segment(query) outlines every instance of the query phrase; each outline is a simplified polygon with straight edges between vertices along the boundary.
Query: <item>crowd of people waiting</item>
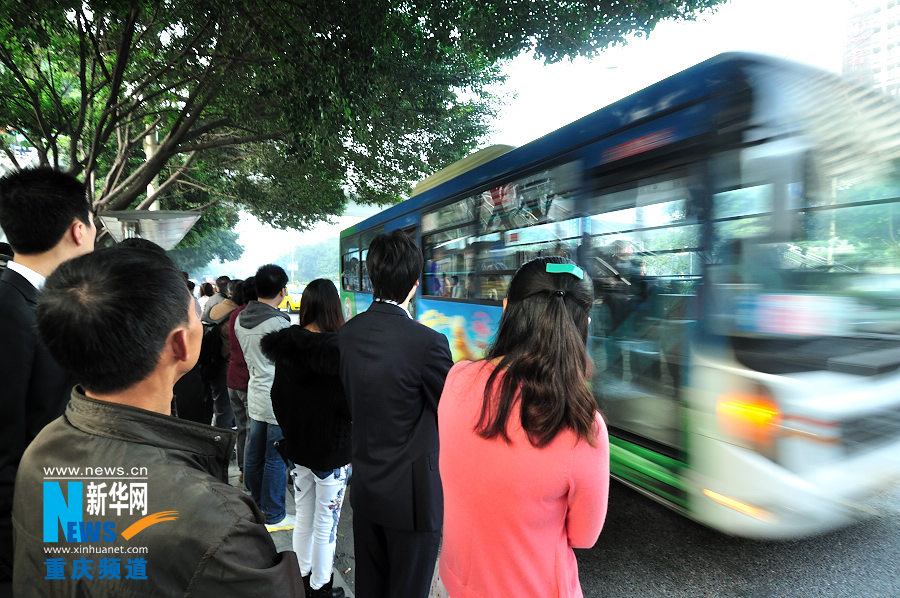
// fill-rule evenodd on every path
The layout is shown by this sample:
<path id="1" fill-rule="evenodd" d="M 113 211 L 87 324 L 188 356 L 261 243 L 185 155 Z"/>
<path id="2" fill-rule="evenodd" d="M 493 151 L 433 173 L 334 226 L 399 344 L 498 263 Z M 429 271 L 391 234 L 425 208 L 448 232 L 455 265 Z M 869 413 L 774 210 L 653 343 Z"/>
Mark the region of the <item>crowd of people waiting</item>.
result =
<path id="1" fill-rule="evenodd" d="M 415 321 L 408 312 L 425 265 L 420 248 L 400 230 L 373 239 L 365 261 L 375 300 L 370 308 L 345 323 L 338 292 L 331 280 L 312 280 L 302 295 L 298 325 L 279 309 L 288 279 L 282 267 L 267 263 L 246 281 L 219 277 L 215 292 L 190 293 L 191 283 L 158 245 L 138 239 L 94 251 L 96 231 L 83 184 L 69 174 L 38 167 L 0 178 L 0 224 L 11 246 L 12 257 L 0 274 L 0 366 L 4 380 L 0 441 L 0 596 L 344 596 L 332 579 L 338 520 L 349 481 L 353 513 L 356 595 L 362 597 L 427 597 L 440 550 L 440 575 L 451 598 L 495 596 L 582 596 L 573 549 L 593 546 L 605 520 L 609 473 L 609 448 L 605 426 L 586 382 L 590 369 L 585 345 L 594 286 L 581 268 L 565 257 L 542 257 L 522 265 L 511 281 L 495 341 L 483 360 L 452 363 L 447 337 Z M 47 471 L 81 471 L 86 466 L 145 472 L 143 489 L 108 522 L 98 517 L 99 479 L 68 487 L 68 499 L 55 495 Z M 106 549 L 89 558 L 50 558 L 47 545 L 91 541 L 89 521 L 101 521 Z M 293 552 L 277 552 L 269 532 L 289 528 L 285 504 L 288 476 L 294 488 Z M 241 473 L 238 486 L 228 484 L 228 466 L 235 452 Z M 129 288 L 137 272 L 145 283 L 140 303 Z M 143 558 L 129 558 L 135 544 L 145 549 Z"/>

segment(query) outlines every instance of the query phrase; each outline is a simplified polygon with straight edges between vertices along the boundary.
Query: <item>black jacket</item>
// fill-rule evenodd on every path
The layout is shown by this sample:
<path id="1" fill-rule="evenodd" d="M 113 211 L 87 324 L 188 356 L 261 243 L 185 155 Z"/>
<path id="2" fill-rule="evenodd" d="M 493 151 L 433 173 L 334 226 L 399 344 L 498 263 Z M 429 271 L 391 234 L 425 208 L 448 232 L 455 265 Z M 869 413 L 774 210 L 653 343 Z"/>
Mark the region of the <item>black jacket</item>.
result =
<path id="1" fill-rule="evenodd" d="M 441 528 L 443 513 L 443 497 L 438 465 L 437 407 L 452 360 L 447 337 L 409 318 L 401 307 L 377 302 L 346 323 L 338 334 L 341 357 L 340 373 L 351 407 L 354 420 L 353 437 L 353 491 L 350 495 L 353 511 L 382 526 L 405 531 L 435 531 Z"/>
<path id="2" fill-rule="evenodd" d="M 36 327 L 36 307 L 38 292 L 26 279 L 16 272 L 7 268 L 0 275 L 0 381 L 0 488 L 0 583 L 11 575 L 12 559 L 12 530 L 10 521 L 16 472 L 24 450 L 45 425 L 63 413 L 72 387 L 70 378 L 38 339 Z"/>
<path id="3" fill-rule="evenodd" d="M 276 364 L 275 376 L 271 391 L 272 403 L 276 418 L 285 437 L 285 454 L 295 463 L 311 469 L 327 471 L 349 464 L 351 456 L 351 420 L 349 408 L 338 373 L 339 355 L 336 333 L 308 331 L 294 324 L 288 328 L 265 335 L 261 343 L 262 352 Z"/>
<path id="4" fill-rule="evenodd" d="M 294 553 L 278 552 L 264 524 L 264 517 L 248 495 L 227 483 L 227 467 L 235 443 L 232 432 L 124 405 L 89 399 L 75 388 L 64 416 L 45 427 L 25 453 L 18 472 L 13 519 L 16 540 L 14 583 L 15 595 L 20 598 L 119 597 L 303 597 L 301 574 Z M 78 518 L 86 524 L 114 524 L 101 539 L 70 545 L 64 536 L 66 525 L 59 524 L 55 540 L 44 538 L 45 495 L 47 484 L 56 488 L 56 482 L 46 480 L 64 474 L 58 485 L 68 490 L 68 507 L 82 503 Z M 130 498 L 136 486 L 146 485 L 144 501 L 129 500 L 116 509 L 118 493 L 105 499 L 104 511 L 91 510 L 89 484 L 104 484 L 103 493 L 112 490 L 112 484 L 126 484 Z M 63 579 L 47 579 L 46 547 L 76 548 L 89 546 L 103 550 L 127 550 L 131 553 L 95 554 L 55 554 L 64 561 Z M 98 579 L 100 560 L 106 556 L 120 561 L 121 578 Z M 127 561 L 138 556 L 146 560 L 145 580 L 127 579 Z M 138 520 L 158 512 L 165 518 L 130 536 L 127 529 Z M 93 578 L 73 579 L 74 559 L 88 558 Z M 133 554 L 135 547 L 147 548 L 146 554 Z M 97 469 L 106 477 L 97 480 Z"/>

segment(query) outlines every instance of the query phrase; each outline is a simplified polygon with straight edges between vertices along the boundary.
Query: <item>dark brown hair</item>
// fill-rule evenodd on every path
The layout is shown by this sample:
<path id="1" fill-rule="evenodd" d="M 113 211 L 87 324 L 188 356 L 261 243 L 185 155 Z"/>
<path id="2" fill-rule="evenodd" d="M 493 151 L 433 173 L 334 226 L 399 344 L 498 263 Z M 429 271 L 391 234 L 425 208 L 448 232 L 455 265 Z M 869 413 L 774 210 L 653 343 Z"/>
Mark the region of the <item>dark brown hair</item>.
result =
<path id="1" fill-rule="evenodd" d="M 299 325 L 303 327 L 313 322 L 317 324 L 322 332 L 335 332 L 345 323 L 339 295 L 333 282 L 327 279 L 316 279 L 309 283 L 302 294 L 299 317 Z"/>
<path id="2" fill-rule="evenodd" d="M 421 250 L 412 238 L 402 231 L 396 230 L 388 234 L 381 234 L 375 237 L 370 244 L 366 259 L 366 268 L 371 281 L 375 298 L 391 300 L 402 303 L 422 273 L 424 262 Z"/>
<path id="3" fill-rule="evenodd" d="M 547 273 L 547 264 L 572 264 L 563 257 L 541 257 L 528 262 L 517 271 L 509 286 L 507 304 L 502 316 L 495 341 L 486 356 L 486 360 L 499 360 L 486 385 L 480 415 L 474 430 L 484 438 L 501 437 L 510 442 L 507 428 L 509 416 L 517 400 L 520 404 L 521 424 L 533 446 L 542 447 L 551 442 L 562 429 L 569 428 L 582 440 L 594 444 L 593 425 L 597 406 L 588 386 L 586 377 L 587 357 L 586 345 L 589 313 L 593 300 L 593 288 L 590 280 L 568 273 Z"/>

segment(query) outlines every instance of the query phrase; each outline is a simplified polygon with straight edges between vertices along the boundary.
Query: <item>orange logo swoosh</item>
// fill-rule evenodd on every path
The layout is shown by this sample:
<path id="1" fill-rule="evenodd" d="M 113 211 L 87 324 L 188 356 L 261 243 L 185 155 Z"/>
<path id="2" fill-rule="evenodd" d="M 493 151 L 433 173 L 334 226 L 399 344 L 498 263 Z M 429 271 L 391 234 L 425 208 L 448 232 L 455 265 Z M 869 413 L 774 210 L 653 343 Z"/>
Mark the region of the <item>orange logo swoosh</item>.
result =
<path id="1" fill-rule="evenodd" d="M 176 520 L 178 517 L 178 511 L 164 511 L 148 515 L 135 522 L 123 531 L 120 536 L 128 540 L 146 528 L 161 522 Z"/>

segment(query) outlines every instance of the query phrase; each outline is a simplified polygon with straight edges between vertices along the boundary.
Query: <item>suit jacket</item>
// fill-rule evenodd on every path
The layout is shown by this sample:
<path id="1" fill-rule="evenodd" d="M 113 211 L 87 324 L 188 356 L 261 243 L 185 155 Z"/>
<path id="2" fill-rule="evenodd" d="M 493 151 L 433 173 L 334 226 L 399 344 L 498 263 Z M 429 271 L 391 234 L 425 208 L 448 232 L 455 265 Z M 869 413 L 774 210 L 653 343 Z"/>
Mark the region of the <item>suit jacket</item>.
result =
<path id="1" fill-rule="evenodd" d="M 393 529 L 411 531 L 435 531 L 440 529 L 443 516 L 443 496 L 438 467 L 437 407 L 447 373 L 453 364 L 446 336 L 408 318 L 402 307 L 376 302 L 365 312 L 358 315 L 345 324 L 338 333 L 340 353 L 340 376 L 350 403 L 353 421 L 352 442 L 353 489 L 351 500 L 353 510 L 377 524 Z"/>
<path id="2" fill-rule="evenodd" d="M 55 361 L 37 337 L 36 314 L 37 291 L 21 274 L 5 268 L 0 275 L 0 387 L 0 579 L 4 579 L 7 565 L 11 572 L 12 553 L 11 526 L 11 512 L 16 473 L 24 450 L 45 425 L 63 413 L 72 387 L 69 377 Z"/>

